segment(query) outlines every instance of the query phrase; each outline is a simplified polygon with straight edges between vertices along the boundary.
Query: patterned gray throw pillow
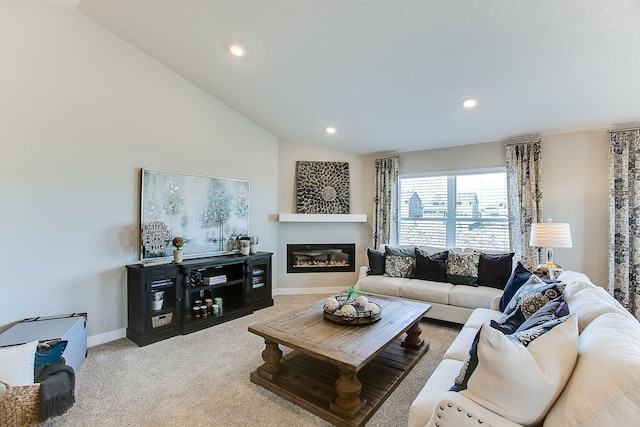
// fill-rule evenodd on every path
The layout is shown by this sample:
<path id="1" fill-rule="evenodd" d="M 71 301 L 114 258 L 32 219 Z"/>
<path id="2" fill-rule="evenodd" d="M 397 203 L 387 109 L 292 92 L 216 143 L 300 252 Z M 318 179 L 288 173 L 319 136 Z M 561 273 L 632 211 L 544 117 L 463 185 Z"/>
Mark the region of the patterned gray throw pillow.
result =
<path id="1" fill-rule="evenodd" d="M 454 284 L 458 284 L 478 286 L 478 267 L 480 255 L 479 253 L 460 254 L 452 253 L 450 251 L 446 264 L 446 277 L 448 282 Z"/>
<path id="2" fill-rule="evenodd" d="M 409 278 L 413 276 L 413 272 L 415 267 L 415 258 L 413 257 L 392 255 L 386 255 L 385 260 L 385 276 L 394 277 Z"/>

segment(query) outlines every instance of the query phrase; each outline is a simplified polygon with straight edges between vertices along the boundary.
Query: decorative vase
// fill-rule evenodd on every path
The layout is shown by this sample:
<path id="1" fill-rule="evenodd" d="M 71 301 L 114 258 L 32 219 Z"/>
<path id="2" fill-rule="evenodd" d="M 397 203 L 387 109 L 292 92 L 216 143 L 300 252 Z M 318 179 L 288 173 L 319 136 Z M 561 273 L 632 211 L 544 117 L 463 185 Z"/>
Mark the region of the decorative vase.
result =
<path id="1" fill-rule="evenodd" d="M 180 249 L 174 249 L 173 251 L 174 261 L 175 263 L 179 263 L 183 261 L 183 251 Z"/>

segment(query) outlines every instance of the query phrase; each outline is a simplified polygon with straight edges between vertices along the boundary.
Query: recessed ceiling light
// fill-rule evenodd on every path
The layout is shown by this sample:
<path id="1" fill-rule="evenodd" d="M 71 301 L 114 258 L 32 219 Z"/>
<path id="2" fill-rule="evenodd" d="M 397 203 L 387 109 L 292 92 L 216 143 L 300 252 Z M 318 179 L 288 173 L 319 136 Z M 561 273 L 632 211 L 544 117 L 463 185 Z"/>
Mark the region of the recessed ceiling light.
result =
<path id="1" fill-rule="evenodd" d="M 476 106 L 477 104 L 477 100 L 474 98 L 465 98 L 462 102 L 463 107 L 468 108 L 472 108 Z"/>
<path id="2" fill-rule="evenodd" d="M 244 47 L 238 44 L 231 44 L 228 49 L 231 54 L 237 57 L 240 57 L 245 55 L 245 51 Z"/>
<path id="3" fill-rule="evenodd" d="M 334 127 L 327 127 L 326 129 L 326 133 L 331 134 L 335 134 L 336 132 L 336 128 Z"/>

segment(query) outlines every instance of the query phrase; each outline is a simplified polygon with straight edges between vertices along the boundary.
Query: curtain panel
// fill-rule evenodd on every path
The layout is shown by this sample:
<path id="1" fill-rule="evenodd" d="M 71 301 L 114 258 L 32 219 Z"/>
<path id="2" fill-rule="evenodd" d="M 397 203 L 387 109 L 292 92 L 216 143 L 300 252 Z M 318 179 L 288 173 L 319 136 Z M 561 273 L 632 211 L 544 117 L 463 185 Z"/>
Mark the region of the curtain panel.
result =
<path id="1" fill-rule="evenodd" d="M 638 284 L 640 277 L 640 129 L 610 132 L 609 167 L 609 257 L 608 280 L 609 292 L 640 321 L 640 288 Z"/>
<path id="2" fill-rule="evenodd" d="M 541 263 L 541 249 L 528 246 L 531 228 L 531 224 L 541 222 L 542 218 L 542 176 L 541 153 L 541 140 L 506 144 L 506 162 L 509 223 L 509 234 L 511 249 L 515 255 L 528 269 L 532 269 Z"/>
<path id="3" fill-rule="evenodd" d="M 399 158 L 381 158 L 375 160 L 375 184 L 373 204 L 373 248 L 377 249 L 380 244 L 397 244 L 398 240 L 398 190 Z"/>

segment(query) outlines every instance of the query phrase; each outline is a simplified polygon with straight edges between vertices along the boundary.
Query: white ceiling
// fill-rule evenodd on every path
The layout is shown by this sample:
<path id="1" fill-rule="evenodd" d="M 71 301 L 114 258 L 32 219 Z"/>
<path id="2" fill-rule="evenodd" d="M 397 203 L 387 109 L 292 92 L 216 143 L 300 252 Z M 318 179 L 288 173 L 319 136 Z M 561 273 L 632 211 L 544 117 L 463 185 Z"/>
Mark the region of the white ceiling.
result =
<path id="1" fill-rule="evenodd" d="M 471 0 L 82 0 L 77 9 L 283 140 L 297 143 L 316 144 L 360 154 L 385 151 L 408 151 L 502 140 L 524 134 L 549 133 L 609 127 L 615 124 L 640 120 L 640 0 L 539 0 L 535 1 Z M 246 57 L 232 58 L 226 51 L 229 42 L 241 42 L 247 49 Z M 478 98 L 478 107 L 464 111 L 460 101 L 470 95 Z M 331 124 L 339 131 L 330 137 L 323 130 Z"/>

